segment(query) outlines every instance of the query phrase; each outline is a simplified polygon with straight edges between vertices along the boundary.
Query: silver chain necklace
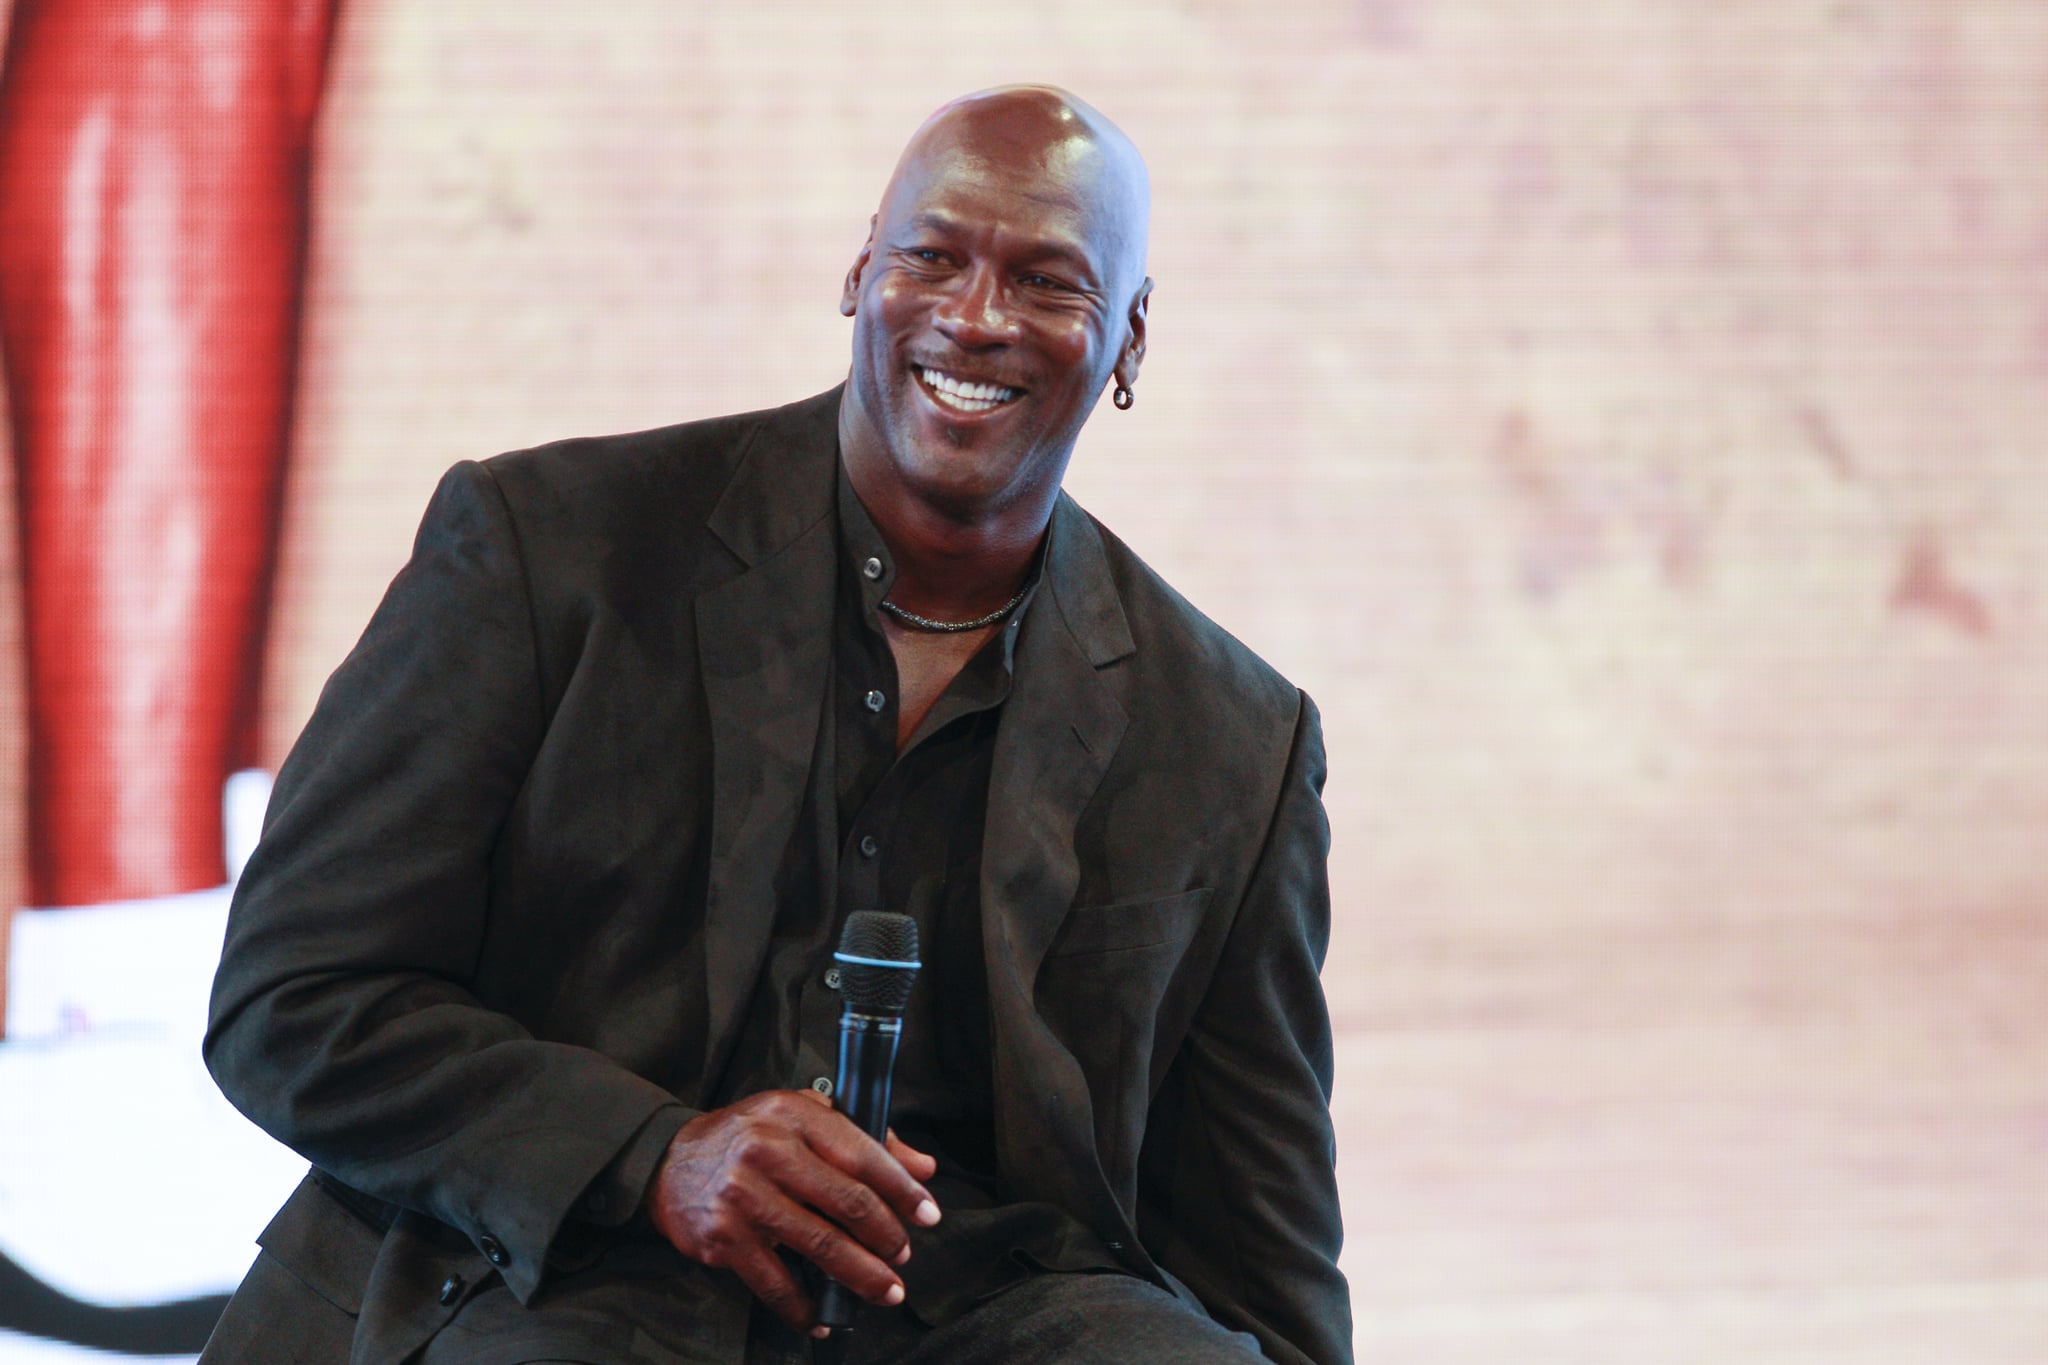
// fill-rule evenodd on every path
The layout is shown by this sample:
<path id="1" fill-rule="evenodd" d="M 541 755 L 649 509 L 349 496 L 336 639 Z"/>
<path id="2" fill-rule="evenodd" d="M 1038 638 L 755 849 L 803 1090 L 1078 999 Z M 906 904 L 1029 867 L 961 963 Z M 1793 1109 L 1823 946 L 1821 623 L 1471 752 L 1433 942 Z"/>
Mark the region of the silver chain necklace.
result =
<path id="1" fill-rule="evenodd" d="M 932 633 L 961 633 L 982 629 L 999 622 L 1012 613 L 1022 601 L 1029 589 L 1029 583 L 1004 605 L 987 615 L 965 622 L 942 622 L 913 613 L 886 599 L 877 602 L 879 608 L 911 629 Z"/>

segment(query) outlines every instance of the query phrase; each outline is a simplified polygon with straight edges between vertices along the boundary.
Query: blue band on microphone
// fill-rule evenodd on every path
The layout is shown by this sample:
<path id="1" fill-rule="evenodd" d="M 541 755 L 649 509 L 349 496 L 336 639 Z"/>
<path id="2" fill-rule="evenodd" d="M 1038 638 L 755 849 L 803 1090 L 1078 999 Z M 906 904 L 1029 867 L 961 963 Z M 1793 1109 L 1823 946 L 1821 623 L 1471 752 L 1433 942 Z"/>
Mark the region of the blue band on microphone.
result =
<path id="1" fill-rule="evenodd" d="M 852 955 L 835 951 L 834 959 L 842 963 L 853 965 L 915 970 L 921 968 L 921 963 L 914 960 L 906 961 L 878 959 Z"/>

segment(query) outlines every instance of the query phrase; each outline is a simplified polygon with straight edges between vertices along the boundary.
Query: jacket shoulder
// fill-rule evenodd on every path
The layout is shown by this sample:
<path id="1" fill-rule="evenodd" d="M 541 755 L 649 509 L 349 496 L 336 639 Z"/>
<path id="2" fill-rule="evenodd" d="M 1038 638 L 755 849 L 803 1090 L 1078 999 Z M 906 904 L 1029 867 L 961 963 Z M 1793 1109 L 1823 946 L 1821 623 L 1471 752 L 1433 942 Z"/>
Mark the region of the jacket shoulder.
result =
<path id="1" fill-rule="evenodd" d="M 514 521 L 524 526 L 536 523 L 619 534 L 618 520 L 659 522 L 668 535 L 685 526 L 702 524 L 757 445 L 831 447 L 839 393 L 835 391 L 781 407 L 703 419 L 636 432 L 565 439 L 502 454 L 481 462 L 505 499 Z"/>

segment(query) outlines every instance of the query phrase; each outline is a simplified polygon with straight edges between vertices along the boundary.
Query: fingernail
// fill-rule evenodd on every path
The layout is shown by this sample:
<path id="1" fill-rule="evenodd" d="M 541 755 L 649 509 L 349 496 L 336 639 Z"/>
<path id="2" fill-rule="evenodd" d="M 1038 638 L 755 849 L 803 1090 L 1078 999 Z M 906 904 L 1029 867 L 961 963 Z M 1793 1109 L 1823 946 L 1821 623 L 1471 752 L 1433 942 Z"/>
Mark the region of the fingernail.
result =
<path id="1" fill-rule="evenodd" d="M 935 1225 L 940 1221 L 941 1215 L 938 1206 L 932 1201 L 928 1199 L 920 1203 L 914 1214 L 915 1219 L 920 1225 L 928 1227 Z"/>
<path id="2" fill-rule="evenodd" d="M 901 1303 L 905 1296 L 904 1287 L 900 1284 L 893 1284 L 885 1294 L 883 1301 L 885 1305 L 893 1306 Z"/>
<path id="3" fill-rule="evenodd" d="M 911 1247 L 907 1242 L 892 1259 L 891 1264 L 899 1267 L 907 1262 L 911 1256 Z"/>
<path id="4" fill-rule="evenodd" d="M 831 1333 L 831 1328 L 821 1324 L 813 1327 L 810 1333 L 813 1338 L 822 1340 L 829 1337 Z"/>

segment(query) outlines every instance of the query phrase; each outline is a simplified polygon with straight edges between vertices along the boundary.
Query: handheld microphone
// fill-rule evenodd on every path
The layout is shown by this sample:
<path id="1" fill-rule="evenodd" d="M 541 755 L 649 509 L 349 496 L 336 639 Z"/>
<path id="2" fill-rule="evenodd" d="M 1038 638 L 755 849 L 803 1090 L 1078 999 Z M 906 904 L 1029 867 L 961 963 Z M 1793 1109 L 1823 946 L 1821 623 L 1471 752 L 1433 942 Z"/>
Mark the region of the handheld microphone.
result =
<path id="1" fill-rule="evenodd" d="M 877 1142 L 884 1140 L 888 1124 L 893 1068 L 901 1032 L 903 1013 L 920 966 L 917 927 L 913 917 L 894 912 L 858 911 L 848 917 L 835 958 L 839 966 L 843 1001 L 838 1072 L 834 1090 L 834 1106 Z M 851 1325 L 858 1300 L 837 1281 L 828 1281 L 820 1298 L 819 1323 L 841 1330 Z"/>

